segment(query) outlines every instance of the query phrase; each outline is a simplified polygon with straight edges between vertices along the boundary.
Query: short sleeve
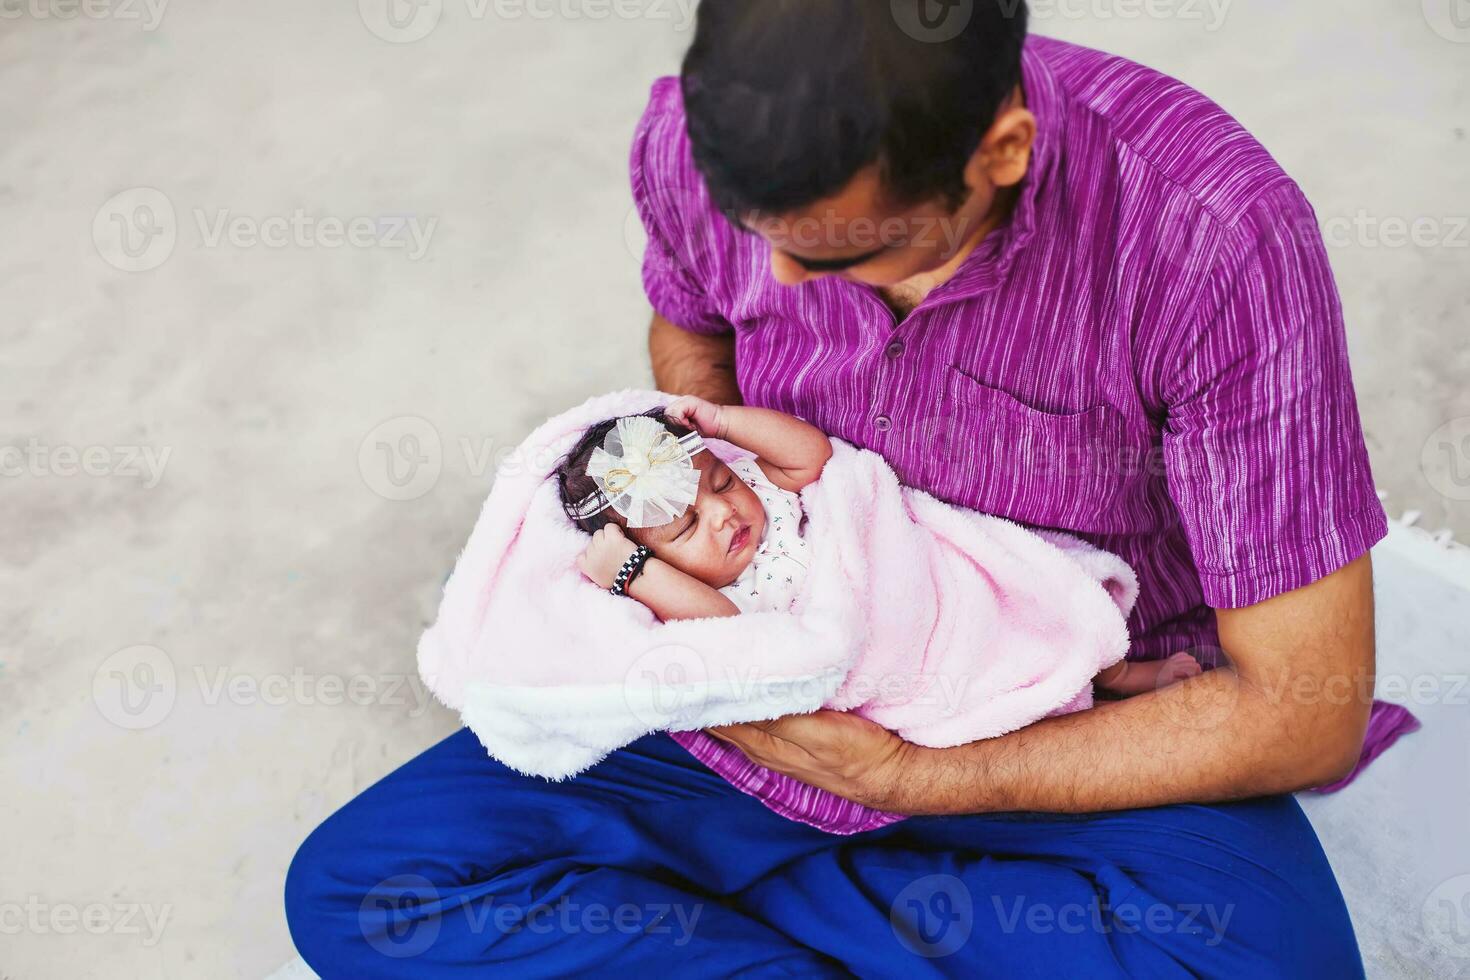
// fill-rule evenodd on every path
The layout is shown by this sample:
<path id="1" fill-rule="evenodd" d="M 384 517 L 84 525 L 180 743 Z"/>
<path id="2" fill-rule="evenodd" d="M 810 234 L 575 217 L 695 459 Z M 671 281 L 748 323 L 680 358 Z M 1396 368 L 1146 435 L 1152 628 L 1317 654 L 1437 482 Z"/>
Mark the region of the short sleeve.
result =
<path id="1" fill-rule="evenodd" d="M 713 271 L 707 258 L 713 229 L 708 225 L 709 203 L 702 181 L 693 166 L 687 139 L 677 78 L 662 78 L 654 85 L 648 106 L 636 130 L 630 156 L 630 173 L 634 202 L 648 239 L 642 267 L 642 279 L 646 295 L 656 312 L 680 327 L 701 334 L 728 333 L 733 329 L 709 296 L 708 281 Z"/>
<path id="2" fill-rule="evenodd" d="M 1174 376 L 1163 383 L 1167 415 L 1163 439 L 1169 486 L 1199 571 L 1205 599 L 1213 608 L 1241 608 L 1309 584 L 1359 558 L 1387 534 L 1386 516 L 1376 494 L 1353 389 L 1339 297 L 1312 210 L 1295 185 L 1285 184 L 1267 193 L 1228 231 L 1202 299 L 1199 327 L 1181 348 Z"/>

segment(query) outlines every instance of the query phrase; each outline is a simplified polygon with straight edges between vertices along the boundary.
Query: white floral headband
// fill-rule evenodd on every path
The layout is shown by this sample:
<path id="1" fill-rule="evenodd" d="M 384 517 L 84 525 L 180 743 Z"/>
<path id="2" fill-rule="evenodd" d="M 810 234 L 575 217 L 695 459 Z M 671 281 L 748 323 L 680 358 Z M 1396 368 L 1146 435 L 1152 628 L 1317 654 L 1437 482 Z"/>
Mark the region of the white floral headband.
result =
<path id="1" fill-rule="evenodd" d="M 586 472 L 597 483 L 598 491 L 590 494 L 576 507 L 575 517 L 581 521 L 612 508 L 633 528 L 659 527 L 676 521 L 697 498 L 700 478 L 692 458 L 706 448 L 700 435 L 694 431 L 679 439 L 657 419 L 647 416 L 621 418 L 605 439 L 603 447 L 594 450 Z"/>

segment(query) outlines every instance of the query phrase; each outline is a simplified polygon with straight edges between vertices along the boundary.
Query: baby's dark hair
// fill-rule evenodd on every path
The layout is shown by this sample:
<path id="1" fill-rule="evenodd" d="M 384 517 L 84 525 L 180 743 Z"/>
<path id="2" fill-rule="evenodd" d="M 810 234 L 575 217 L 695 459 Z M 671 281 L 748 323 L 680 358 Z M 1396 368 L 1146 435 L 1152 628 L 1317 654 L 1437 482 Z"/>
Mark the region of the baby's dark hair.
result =
<path id="1" fill-rule="evenodd" d="M 602 447 L 608 435 L 616 426 L 619 419 L 613 418 L 590 427 L 576 444 L 559 463 L 555 474 L 563 508 L 574 525 L 590 534 L 610 524 L 626 526 L 615 510 L 609 508 L 589 518 L 578 518 L 577 512 L 582 501 L 593 495 L 601 498 L 602 494 L 594 479 L 586 474 L 594 450 Z M 675 436 L 681 438 L 693 430 L 666 418 L 663 409 L 655 409 L 641 414 L 663 423 Z"/>

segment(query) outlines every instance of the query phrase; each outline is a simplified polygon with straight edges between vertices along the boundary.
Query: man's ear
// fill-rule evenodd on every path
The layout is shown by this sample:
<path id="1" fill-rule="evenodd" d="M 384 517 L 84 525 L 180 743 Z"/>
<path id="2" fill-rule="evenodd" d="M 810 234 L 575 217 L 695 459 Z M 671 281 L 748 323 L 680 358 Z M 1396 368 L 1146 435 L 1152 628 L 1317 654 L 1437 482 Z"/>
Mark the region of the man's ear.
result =
<path id="1" fill-rule="evenodd" d="M 965 180 L 969 187 L 983 186 L 987 183 L 995 187 L 1010 187 L 1020 183 L 1027 173 L 1037 131 L 1036 117 L 1027 109 L 1016 104 L 1001 110 L 966 167 Z"/>

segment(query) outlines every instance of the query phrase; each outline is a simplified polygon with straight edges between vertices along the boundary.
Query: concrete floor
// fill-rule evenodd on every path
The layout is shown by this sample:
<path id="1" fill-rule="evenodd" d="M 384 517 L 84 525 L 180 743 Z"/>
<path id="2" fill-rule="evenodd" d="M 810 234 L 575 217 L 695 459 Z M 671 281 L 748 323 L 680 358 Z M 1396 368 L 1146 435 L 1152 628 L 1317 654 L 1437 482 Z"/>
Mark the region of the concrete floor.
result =
<path id="1" fill-rule="evenodd" d="M 88 0 L 81 16 L 64 0 L 0 4 L 0 440 L 8 470 L 0 485 L 0 771 L 5 857 L 0 862 L 0 974 L 22 977 L 260 977 L 292 955 L 279 906 L 280 881 L 296 844 L 330 810 L 456 725 L 428 702 L 414 674 L 412 648 L 503 451 L 547 414 L 595 392 L 648 382 L 636 230 L 626 186 L 627 141 L 653 78 L 672 71 L 689 36 L 683 0 L 642 0 L 640 18 L 592 17 L 609 5 L 426 0 L 419 20 L 395 30 L 382 18 L 382 2 Z M 1379 482 L 1396 512 L 1411 508 L 1470 540 L 1470 137 L 1470 37 L 1429 0 L 1346 0 L 1332 5 L 1226 4 L 1219 25 L 1205 0 L 1155 0 L 1163 19 L 1125 19 L 1134 2 L 1038 3 L 1037 30 L 1127 54 L 1196 84 L 1241 118 L 1299 179 L 1334 232 L 1359 393 Z M 1413 952 L 1380 962 L 1384 975 L 1415 975 Z M 1418 222 L 1418 244 L 1394 243 Z"/>

